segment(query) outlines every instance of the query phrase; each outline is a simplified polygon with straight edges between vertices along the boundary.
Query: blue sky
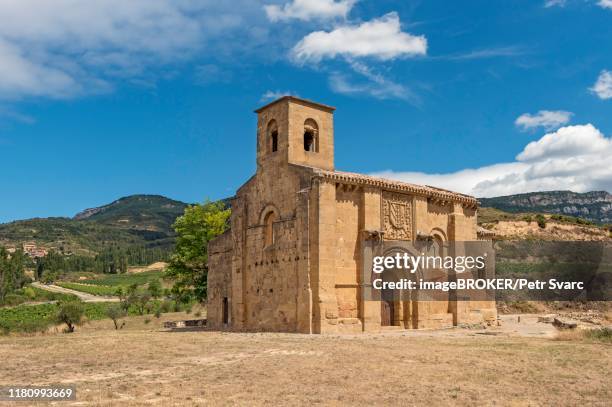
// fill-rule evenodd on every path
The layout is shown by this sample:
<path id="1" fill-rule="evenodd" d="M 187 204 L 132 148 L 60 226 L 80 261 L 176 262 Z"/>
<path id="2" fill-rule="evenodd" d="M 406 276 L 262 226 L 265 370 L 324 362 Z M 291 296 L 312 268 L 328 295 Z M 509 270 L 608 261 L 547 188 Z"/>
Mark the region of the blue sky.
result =
<path id="1" fill-rule="evenodd" d="M 228 197 L 255 171 L 255 108 L 282 94 L 293 94 L 338 107 L 335 116 L 336 168 L 434 185 L 483 197 L 538 190 L 567 189 L 581 191 L 612 188 L 612 0 L 523 1 L 497 2 L 302 0 L 263 1 L 155 0 L 45 1 L 25 0 L 0 3 L 0 170 L 4 177 L 0 198 L 0 222 L 32 217 L 71 216 L 82 209 L 103 204 L 123 196 L 139 193 L 159 194 L 189 202 Z"/>

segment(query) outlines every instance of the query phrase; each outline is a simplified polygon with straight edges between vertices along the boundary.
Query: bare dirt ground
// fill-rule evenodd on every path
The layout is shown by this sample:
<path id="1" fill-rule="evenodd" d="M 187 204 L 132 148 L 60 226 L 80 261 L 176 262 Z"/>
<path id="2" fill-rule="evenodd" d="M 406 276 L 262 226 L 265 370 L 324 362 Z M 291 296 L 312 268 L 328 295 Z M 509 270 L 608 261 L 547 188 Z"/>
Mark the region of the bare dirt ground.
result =
<path id="1" fill-rule="evenodd" d="M 164 270 L 168 265 L 168 263 L 164 262 L 156 262 L 146 266 L 132 266 L 128 268 L 128 273 L 138 273 L 150 271 L 160 270 Z"/>
<path id="2" fill-rule="evenodd" d="M 498 237 L 511 238 L 523 238 L 530 237 L 543 240 L 566 241 L 608 241 L 612 240 L 609 233 L 606 229 L 585 225 L 575 225 L 556 222 L 549 219 L 544 229 L 540 228 L 535 220 L 531 222 L 521 221 L 500 221 L 488 226 L 489 230 L 495 232 Z"/>
<path id="3" fill-rule="evenodd" d="M 188 319 L 194 317 L 183 313 L 163 317 L 145 324 L 145 317 L 130 318 L 125 330 L 113 331 L 109 321 L 97 321 L 80 329 L 77 333 L 26 337 L 0 337 L 0 385 L 73 384 L 77 386 L 78 401 L 58 403 L 62 405 L 262 405 L 269 404 L 294 405 L 353 405 L 357 404 L 392 405 L 592 405 L 608 405 L 612 397 L 612 346 L 598 343 L 554 340 L 555 329 L 530 317 L 506 316 L 501 328 L 482 330 L 456 329 L 437 331 L 397 331 L 380 334 L 340 335 L 331 336 L 263 333 L 228 333 L 201 331 L 166 332 L 160 327 L 165 319 Z"/>

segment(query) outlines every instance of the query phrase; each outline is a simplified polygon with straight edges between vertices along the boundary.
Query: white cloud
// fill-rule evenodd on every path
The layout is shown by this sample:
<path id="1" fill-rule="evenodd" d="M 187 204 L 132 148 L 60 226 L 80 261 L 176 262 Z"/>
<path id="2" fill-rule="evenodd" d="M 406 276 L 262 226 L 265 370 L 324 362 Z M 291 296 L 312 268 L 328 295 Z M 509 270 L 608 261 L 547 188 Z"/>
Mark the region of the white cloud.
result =
<path id="1" fill-rule="evenodd" d="M 372 69 L 365 65 L 356 61 L 351 61 L 350 65 L 353 71 L 364 77 L 367 81 L 355 81 L 350 79 L 348 75 L 337 72 L 333 72 L 329 78 L 329 83 L 332 90 L 337 93 L 352 95 L 363 94 L 371 96 L 378 99 L 396 99 L 405 100 L 415 104 L 419 103 L 418 97 L 409 89 L 405 86 L 394 82 L 377 73 L 373 72 Z"/>
<path id="2" fill-rule="evenodd" d="M 612 0 L 600 0 L 598 3 L 599 6 L 603 8 L 612 9 Z"/>
<path id="3" fill-rule="evenodd" d="M 612 98 L 612 71 L 602 70 L 595 84 L 589 89 L 601 99 L 608 99 Z M 610 0 L 610 1 L 612 5 L 612 0 Z"/>
<path id="4" fill-rule="evenodd" d="M 357 25 L 346 25 L 340 26 L 329 32 L 321 31 L 312 32 L 303 38 L 292 50 L 292 56 L 297 63 L 312 62 L 318 62 L 326 58 L 334 58 L 338 56 L 342 56 L 350 58 L 371 57 L 382 60 L 387 60 L 402 57 L 425 55 L 427 51 L 427 39 L 423 36 L 416 36 L 402 31 L 398 13 L 392 12 L 379 18 Z"/>
<path id="5" fill-rule="evenodd" d="M 557 6 L 560 7 L 564 7 L 566 4 L 566 0 L 548 0 L 546 1 L 545 2 L 544 7 L 548 8 Z"/>
<path id="6" fill-rule="evenodd" d="M 38 0 L 3 0 L 0 11 L 0 99 L 16 99 L 28 96 L 62 98 L 110 90 L 116 80 L 140 76 L 149 69 L 177 63 L 191 57 L 203 48 L 220 47 L 219 55 L 231 48 L 225 43 L 211 41 L 222 35 L 231 38 L 232 47 L 240 47 L 244 42 L 232 37 L 239 31 L 246 37 L 247 18 L 251 19 L 257 12 L 263 20 L 262 6 L 247 0 L 236 0 L 230 4 L 208 0 L 111 0 L 89 1 L 63 0 L 44 1 Z"/>
<path id="7" fill-rule="evenodd" d="M 264 9 L 269 20 L 273 22 L 293 19 L 297 19 L 307 21 L 313 19 L 322 19 L 345 18 L 357 0 L 341 0 L 336 2 L 335 0 L 293 0 L 292 2 L 284 4 L 282 7 L 278 5 L 265 5 Z"/>
<path id="8" fill-rule="evenodd" d="M 365 94 L 378 99 L 408 99 L 410 95 L 405 87 L 399 84 L 381 78 L 380 83 L 372 82 L 353 82 L 347 77 L 349 76 L 334 71 L 329 78 L 329 83 L 332 90 L 337 93 L 346 94 Z"/>
<path id="9" fill-rule="evenodd" d="M 453 60 L 466 60 L 481 59 L 503 57 L 513 57 L 522 55 L 526 53 L 526 51 L 523 47 L 517 46 L 504 46 L 506 47 L 501 47 L 480 49 L 464 53 L 447 56 L 443 56 L 442 58 Z"/>
<path id="10" fill-rule="evenodd" d="M 417 172 L 404 172 L 384 171 L 372 174 L 402 181 L 435 186 L 481 197 L 499 196 L 526 192 L 561 189 L 582 192 L 594 190 L 603 190 L 612 191 L 612 167 L 609 162 L 609 158 L 612 154 L 612 138 L 606 137 L 591 124 L 562 127 L 555 132 L 544 135 L 540 140 L 528 144 L 517 156 L 515 162 L 503 163 L 444 174 L 429 174 Z"/>
<path id="11" fill-rule="evenodd" d="M 562 111 L 553 111 L 541 110 L 536 114 L 534 115 L 526 113 L 519 116 L 515 121 L 515 125 L 523 130 L 533 129 L 538 127 L 542 127 L 547 130 L 553 130 L 569 122 L 572 115 L 572 112 Z"/>
<path id="12" fill-rule="evenodd" d="M 288 91 L 282 91 L 278 90 L 272 91 L 273 90 L 269 90 L 264 93 L 260 99 L 261 102 L 272 101 L 280 98 L 284 96 L 298 96 L 296 92 Z"/>

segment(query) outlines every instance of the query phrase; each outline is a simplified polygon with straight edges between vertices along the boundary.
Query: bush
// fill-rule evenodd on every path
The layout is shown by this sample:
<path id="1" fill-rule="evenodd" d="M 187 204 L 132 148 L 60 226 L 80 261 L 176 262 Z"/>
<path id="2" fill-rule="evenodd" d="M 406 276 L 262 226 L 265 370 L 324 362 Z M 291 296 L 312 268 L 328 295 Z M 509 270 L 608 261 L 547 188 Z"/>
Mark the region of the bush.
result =
<path id="1" fill-rule="evenodd" d="M 155 314 L 155 317 L 159 319 L 160 318 L 162 314 L 160 309 L 159 306 L 156 310 L 154 316 Z"/>
<path id="2" fill-rule="evenodd" d="M 48 320 L 45 319 L 41 320 L 24 320 L 19 324 L 18 329 L 23 332 L 30 333 L 45 333 L 50 325 L 52 323 Z"/>
<path id="3" fill-rule="evenodd" d="M 82 303 L 77 301 L 72 301 L 70 302 L 60 303 L 58 311 L 56 317 L 57 323 L 65 323 L 67 326 L 66 332 L 70 333 L 74 332 L 75 326 L 81 325 L 83 321 L 82 321 L 85 311 Z"/>
<path id="4" fill-rule="evenodd" d="M 29 300 L 33 300 L 36 298 L 37 294 L 35 290 L 31 287 L 25 287 L 21 290 L 23 291 L 23 295 L 29 299 Z"/>
<path id="5" fill-rule="evenodd" d="M 523 217 L 523 220 L 528 223 L 531 223 L 533 219 L 531 215 L 527 215 Z"/>
<path id="6" fill-rule="evenodd" d="M 598 341 L 612 343 L 612 328 L 604 327 L 604 328 L 589 330 L 584 333 L 586 338 Z"/>
<path id="7" fill-rule="evenodd" d="M 542 214 L 538 214 L 535 219 L 538 225 L 541 229 L 544 229 L 546 226 L 546 219 Z"/>
<path id="8" fill-rule="evenodd" d="M 14 306 L 22 303 L 24 299 L 22 296 L 16 293 L 10 293 L 12 294 L 8 294 L 4 297 L 4 301 L 1 303 L 4 305 Z"/>
<path id="9" fill-rule="evenodd" d="M 150 281 L 148 285 L 148 291 L 151 297 L 154 298 L 159 298 L 162 294 L 162 288 L 159 279 L 155 279 L 155 280 Z"/>
<path id="10" fill-rule="evenodd" d="M 173 308 L 173 304 L 171 301 L 165 300 L 167 301 L 163 301 L 160 305 L 160 308 L 162 312 L 162 313 L 166 313 L 171 312 L 171 311 Z"/>
<path id="11" fill-rule="evenodd" d="M 144 321 L 145 324 L 149 324 L 151 321 L 152 320 L 148 318 L 147 317 Z"/>

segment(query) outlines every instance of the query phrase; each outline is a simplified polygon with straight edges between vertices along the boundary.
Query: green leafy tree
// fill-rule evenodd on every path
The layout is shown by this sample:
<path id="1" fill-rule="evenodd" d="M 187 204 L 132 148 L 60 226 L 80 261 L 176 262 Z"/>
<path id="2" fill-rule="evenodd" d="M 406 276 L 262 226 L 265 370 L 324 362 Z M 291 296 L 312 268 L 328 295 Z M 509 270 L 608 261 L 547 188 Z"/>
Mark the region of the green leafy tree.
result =
<path id="1" fill-rule="evenodd" d="M 16 290 L 22 288 L 25 283 L 29 280 L 24 273 L 24 265 L 26 260 L 25 256 L 21 250 L 18 250 L 10 254 L 4 248 L 0 247 L 0 304 L 4 301 L 6 296 L 12 293 Z"/>
<path id="2" fill-rule="evenodd" d="M 136 307 L 139 314 L 142 315 L 149 311 L 149 302 L 151 298 L 149 294 L 147 293 L 143 293 L 141 294 L 136 294 L 133 303 Z"/>
<path id="3" fill-rule="evenodd" d="M 74 332 L 75 326 L 81 325 L 83 321 L 84 312 L 84 308 L 81 302 L 77 301 L 69 301 L 71 302 L 60 303 L 58 311 L 56 317 L 57 323 L 65 323 L 67 326 L 66 332 L 70 333 Z"/>
<path id="4" fill-rule="evenodd" d="M 177 234 L 177 241 L 174 253 L 171 258 L 167 272 L 167 276 L 176 280 L 172 289 L 173 297 L 180 302 L 188 302 L 192 297 L 201 302 L 206 299 L 207 286 L 207 265 L 208 259 L 207 246 L 210 241 L 227 230 L 230 211 L 223 202 L 207 202 L 203 204 L 194 205 L 186 208 L 183 216 L 178 217 L 173 226 Z"/>
<path id="5" fill-rule="evenodd" d="M 119 305 L 114 305 L 112 306 L 111 306 L 107 309 L 106 314 L 113 322 L 116 330 L 118 330 L 122 328 L 125 324 L 125 322 L 124 322 L 120 325 L 119 323 L 120 319 L 125 317 L 128 313 Z"/>

